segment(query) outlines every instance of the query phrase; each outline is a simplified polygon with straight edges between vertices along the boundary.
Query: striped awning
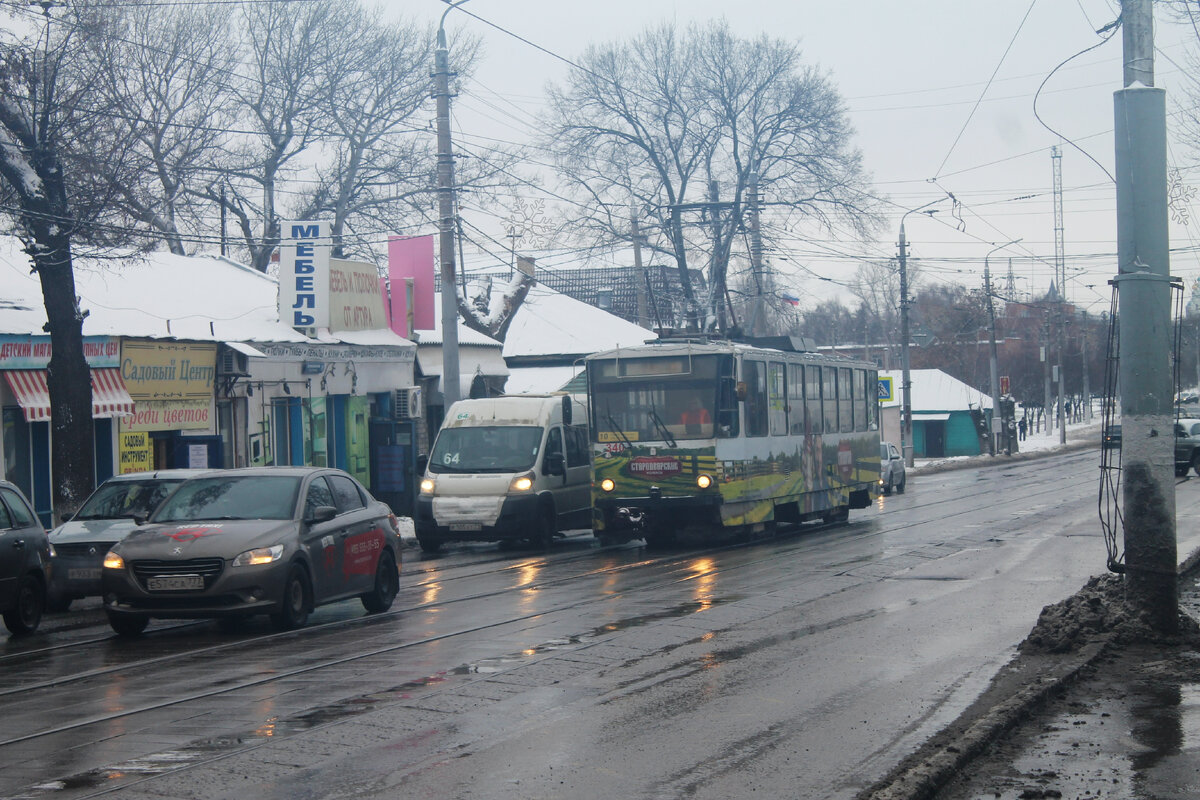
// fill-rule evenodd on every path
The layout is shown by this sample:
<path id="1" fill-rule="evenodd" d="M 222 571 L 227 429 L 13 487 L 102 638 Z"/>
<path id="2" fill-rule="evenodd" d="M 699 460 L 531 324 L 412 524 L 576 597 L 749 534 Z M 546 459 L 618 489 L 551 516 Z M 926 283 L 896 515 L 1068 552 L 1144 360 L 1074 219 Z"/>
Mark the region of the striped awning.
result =
<path id="1" fill-rule="evenodd" d="M 133 415 L 134 403 L 118 370 L 114 368 L 91 369 L 92 399 L 92 418 L 107 418 Z M 50 400 L 45 370 L 7 370 L 5 377 L 14 394 L 27 422 L 41 422 L 50 420 Z"/>

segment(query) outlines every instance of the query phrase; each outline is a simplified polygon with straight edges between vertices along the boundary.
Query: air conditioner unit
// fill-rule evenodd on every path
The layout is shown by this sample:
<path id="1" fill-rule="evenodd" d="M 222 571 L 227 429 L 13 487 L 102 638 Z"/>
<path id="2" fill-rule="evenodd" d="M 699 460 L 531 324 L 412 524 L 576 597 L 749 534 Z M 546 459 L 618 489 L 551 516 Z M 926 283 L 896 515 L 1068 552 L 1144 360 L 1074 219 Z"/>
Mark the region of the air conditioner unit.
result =
<path id="1" fill-rule="evenodd" d="M 222 348 L 217 364 L 217 375 L 232 377 L 245 377 L 249 375 L 247 355 L 228 348 Z"/>
<path id="2" fill-rule="evenodd" d="M 421 387 L 407 387 L 394 390 L 394 417 L 399 420 L 418 419 L 423 416 L 423 397 Z"/>

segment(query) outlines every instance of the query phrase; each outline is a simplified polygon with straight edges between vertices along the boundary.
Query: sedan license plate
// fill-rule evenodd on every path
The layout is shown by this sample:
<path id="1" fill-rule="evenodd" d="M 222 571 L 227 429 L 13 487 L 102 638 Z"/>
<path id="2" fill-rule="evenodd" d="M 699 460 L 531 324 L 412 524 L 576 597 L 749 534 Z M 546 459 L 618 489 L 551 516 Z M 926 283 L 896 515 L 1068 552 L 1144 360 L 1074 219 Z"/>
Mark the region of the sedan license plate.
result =
<path id="1" fill-rule="evenodd" d="M 473 523 L 453 523 L 448 526 L 451 532 L 473 532 L 482 530 L 482 525 Z"/>
<path id="2" fill-rule="evenodd" d="M 101 568 L 68 568 L 67 575 L 68 580 L 98 580 L 101 576 Z"/>
<path id="3" fill-rule="evenodd" d="M 160 576 L 147 578 L 146 585 L 149 591 L 172 591 L 201 590 L 205 587 L 203 577 L 199 575 L 180 575 L 178 576 Z"/>

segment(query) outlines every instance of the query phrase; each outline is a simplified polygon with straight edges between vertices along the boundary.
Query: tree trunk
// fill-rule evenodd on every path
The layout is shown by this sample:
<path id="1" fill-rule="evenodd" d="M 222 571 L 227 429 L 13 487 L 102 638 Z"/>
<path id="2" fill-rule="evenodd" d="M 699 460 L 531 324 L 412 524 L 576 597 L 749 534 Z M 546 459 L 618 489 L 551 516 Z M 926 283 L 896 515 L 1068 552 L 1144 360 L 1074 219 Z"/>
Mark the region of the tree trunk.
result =
<path id="1" fill-rule="evenodd" d="M 55 524 L 66 514 L 74 513 L 93 490 L 95 481 L 90 370 L 83 350 L 82 319 L 76 297 L 69 235 L 55 230 L 53 225 L 37 224 L 34 228 L 34 244 L 29 248 L 41 283 L 52 347 L 47 376 L 51 405 L 51 460 L 54 518 Z"/>

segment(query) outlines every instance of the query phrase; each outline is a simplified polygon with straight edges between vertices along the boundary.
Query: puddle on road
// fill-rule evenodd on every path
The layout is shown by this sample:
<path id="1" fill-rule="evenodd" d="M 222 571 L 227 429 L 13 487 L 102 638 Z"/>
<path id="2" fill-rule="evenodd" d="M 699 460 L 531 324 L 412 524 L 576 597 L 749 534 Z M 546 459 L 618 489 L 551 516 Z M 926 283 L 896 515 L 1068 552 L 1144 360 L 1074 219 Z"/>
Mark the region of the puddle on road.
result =
<path id="1" fill-rule="evenodd" d="M 601 625 L 582 635 L 550 640 L 519 652 L 466 664 L 444 673 L 409 681 L 394 687 L 308 710 L 289 717 L 270 718 L 252 730 L 236 734 L 206 738 L 175 749 L 155 753 L 30 787 L 8 800 L 37 800 L 66 792 L 82 792 L 90 790 L 113 791 L 142 780 L 260 746 L 271 740 L 285 738 L 319 727 L 339 722 L 409 698 L 416 692 L 446 683 L 449 676 L 480 675 L 500 673 L 517 667 L 540 655 L 583 646 L 605 636 L 665 619 L 688 616 L 720 604 L 739 600 L 740 595 L 723 598 L 708 598 L 682 604 L 660 611 L 623 619 Z"/>

